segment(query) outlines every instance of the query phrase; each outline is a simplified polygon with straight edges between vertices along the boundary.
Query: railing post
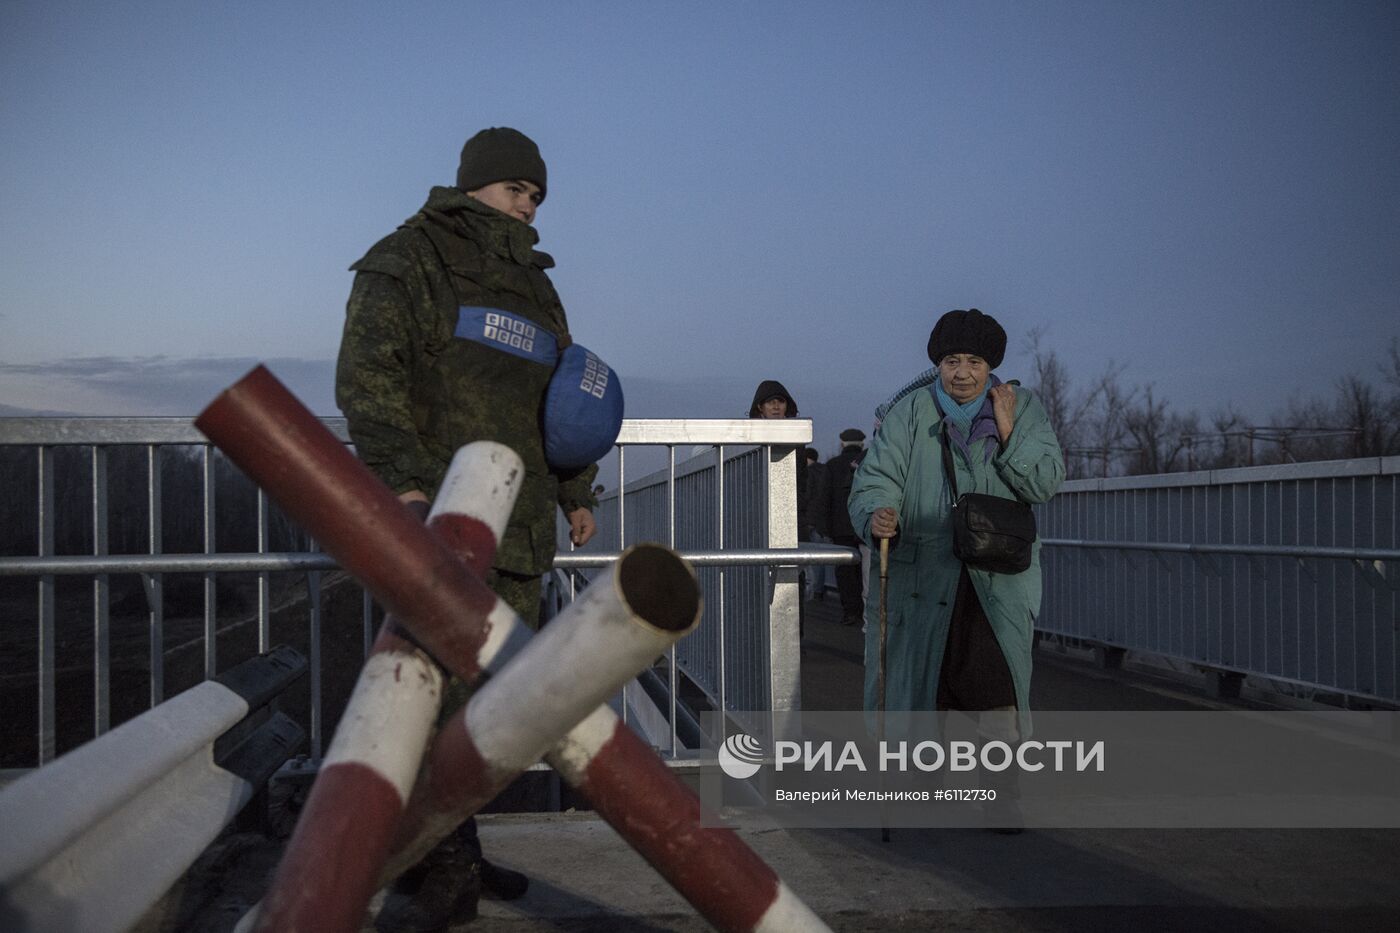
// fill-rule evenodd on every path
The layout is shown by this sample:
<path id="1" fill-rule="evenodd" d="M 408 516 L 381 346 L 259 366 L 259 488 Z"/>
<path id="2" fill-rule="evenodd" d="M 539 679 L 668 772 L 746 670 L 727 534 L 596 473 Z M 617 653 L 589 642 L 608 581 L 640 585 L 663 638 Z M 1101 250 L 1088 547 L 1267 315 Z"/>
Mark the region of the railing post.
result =
<path id="1" fill-rule="evenodd" d="M 38 587 L 38 660 L 39 705 L 38 726 L 39 764 L 43 765 L 55 757 L 56 743 L 55 672 L 55 581 L 52 575 L 40 576 Z M 38 552 L 40 556 L 51 556 L 55 553 L 54 488 L 53 448 L 41 445 L 38 449 Z"/>
<path id="2" fill-rule="evenodd" d="M 674 758 L 678 751 L 677 702 L 678 683 L 677 672 L 677 647 L 673 643 L 668 650 L 667 662 L 669 688 L 668 701 L 668 721 L 670 725 L 670 753 Z M 676 546 L 676 458 L 674 445 L 667 445 L 668 464 L 667 471 L 667 546 L 674 550 Z"/>
<path id="3" fill-rule="evenodd" d="M 215 452 L 207 446 L 202 449 L 202 478 L 203 536 L 204 554 L 216 554 L 215 504 L 216 488 Z M 206 679 L 213 679 L 217 673 L 217 629 L 216 576 L 213 572 L 204 574 L 203 586 L 204 604 L 204 659 Z"/>
<path id="4" fill-rule="evenodd" d="M 721 731 L 718 742 L 726 738 L 728 709 L 726 683 L 725 629 L 726 623 L 726 569 L 721 566 L 717 572 L 717 590 L 719 594 L 717 613 L 718 644 L 717 655 L 717 697 L 720 714 L 717 718 Z M 724 444 L 715 446 L 716 466 L 716 549 L 724 550 L 725 522 Z"/>
<path id="5" fill-rule="evenodd" d="M 149 612 L 149 628 L 148 633 L 150 674 L 149 695 L 151 708 L 164 700 L 163 574 L 143 574 L 143 583 L 146 593 Z M 147 447 L 148 551 L 151 555 L 161 554 L 163 548 L 162 507 L 162 485 L 160 447 L 151 443 Z"/>
<path id="6" fill-rule="evenodd" d="M 110 588 L 108 574 L 96 574 L 93 579 L 93 641 L 94 735 L 101 736 L 110 729 Z M 107 449 L 95 443 L 91 449 L 91 499 L 93 530 L 93 555 L 99 557 L 108 553 L 108 524 Z"/>
<path id="7" fill-rule="evenodd" d="M 775 715 L 800 710 L 800 641 L 799 622 L 800 600 L 798 567 L 793 566 L 771 567 L 772 579 L 769 619 L 770 641 L 770 708 Z M 796 501 L 798 447 L 769 446 L 767 462 L 767 535 L 765 546 L 769 548 L 795 548 L 798 544 Z"/>
<path id="8" fill-rule="evenodd" d="M 258 651 L 263 652 L 270 650 L 270 575 L 266 572 L 260 572 L 257 581 Z M 260 487 L 256 494 L 256 551 L 260 554 L 267 553 L 269 542 L 269 531 L 268 500 L 265 492 Z"/>

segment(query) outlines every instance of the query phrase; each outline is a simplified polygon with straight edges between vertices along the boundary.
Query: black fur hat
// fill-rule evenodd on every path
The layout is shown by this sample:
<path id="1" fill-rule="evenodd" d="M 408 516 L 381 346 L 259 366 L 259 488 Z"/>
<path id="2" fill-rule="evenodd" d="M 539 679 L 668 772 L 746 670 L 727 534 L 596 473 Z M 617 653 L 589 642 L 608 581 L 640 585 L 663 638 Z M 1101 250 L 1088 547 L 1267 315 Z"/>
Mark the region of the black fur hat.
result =
<path id="1" fill-rule="evenodd" d="M 980 357 L 988 363 L 990 369 L 996 369 L 1004 359 L 1007 340 L 1006 332 L 995 319 L 975 309 L 949 311 L 940 318 L 930 334 L 927 350 L 929 358 L 936 366 L 944 356 L 955 353 L 969 353 Z"/>

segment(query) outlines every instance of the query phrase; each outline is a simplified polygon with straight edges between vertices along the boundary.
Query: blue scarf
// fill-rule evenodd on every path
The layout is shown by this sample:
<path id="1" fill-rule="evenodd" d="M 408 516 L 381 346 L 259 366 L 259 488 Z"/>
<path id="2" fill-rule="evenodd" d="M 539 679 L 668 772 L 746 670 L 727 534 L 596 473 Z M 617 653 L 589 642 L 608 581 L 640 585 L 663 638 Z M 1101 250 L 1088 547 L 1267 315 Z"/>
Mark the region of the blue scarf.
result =
<path id="1" fill-rule="evenodd" d="M 934 381 L 933 390 L 938 408 L 948 428 L 949 439 L 960 448 L 967 459 L 971 460 L 970 444 L 987 437 L 999 438 L 992 402 L 987 396 L 990 388 L 1001 384 L 1001 380 L 994 374 L 989 374 L 988 383 L 979 395 L 965 403 L 958 403 L 946 393 L 939 378 Z M 984 461 L 989 461 L 995 452 L 995 445 L 984 445 Z"/>

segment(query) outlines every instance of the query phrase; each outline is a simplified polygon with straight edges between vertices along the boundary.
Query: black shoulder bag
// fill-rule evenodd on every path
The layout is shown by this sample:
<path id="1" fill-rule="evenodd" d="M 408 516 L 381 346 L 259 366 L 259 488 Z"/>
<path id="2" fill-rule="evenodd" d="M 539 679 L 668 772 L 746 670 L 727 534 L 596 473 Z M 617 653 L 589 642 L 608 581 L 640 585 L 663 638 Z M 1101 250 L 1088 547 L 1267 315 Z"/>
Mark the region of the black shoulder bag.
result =
<path id="1" fill-rule="evenodd" d="M 1033 545 L 1037 535 L 1034 513 L 1028 504 L 1018 499 L 1009 499 L 993 495 L 974 493 L 958 495 L 956 475 L 947 434 L 948 428 L 945 420 L 940 434 L 944 466 L 952 502 L 953 554 L 969 567 L 996 573 L 1013 574 L 1026 570 L 1031 565 Z"/>

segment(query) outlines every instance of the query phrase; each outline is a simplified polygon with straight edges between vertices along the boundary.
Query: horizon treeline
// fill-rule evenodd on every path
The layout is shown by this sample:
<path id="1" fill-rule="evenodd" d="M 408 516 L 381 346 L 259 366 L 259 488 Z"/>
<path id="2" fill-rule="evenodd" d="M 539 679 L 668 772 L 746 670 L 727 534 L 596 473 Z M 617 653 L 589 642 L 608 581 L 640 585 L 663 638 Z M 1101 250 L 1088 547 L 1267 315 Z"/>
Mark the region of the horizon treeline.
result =
<path id="1" fill-rule="evenodd" d="M 1176 411 L 1152 384 L 1129 386 L 1125 366 L 1111 362 L 1097 375 L 1077 384 L 1064 360 L 1044 343 L 1042 333 L 1033 332 L 1029 340 L 1034 376 L 1029 386 L 1045 407 L 1064 452 L 1068 478 L 1156 474 L 1285 463 L 1400 455 L 1400 337 L 1391 337 L 1385 363 L 1322 380 L 1311 396 L 1292 396 L 1267 421 L 1252 420 L 1228 403 L 1206 414 Z"/>

